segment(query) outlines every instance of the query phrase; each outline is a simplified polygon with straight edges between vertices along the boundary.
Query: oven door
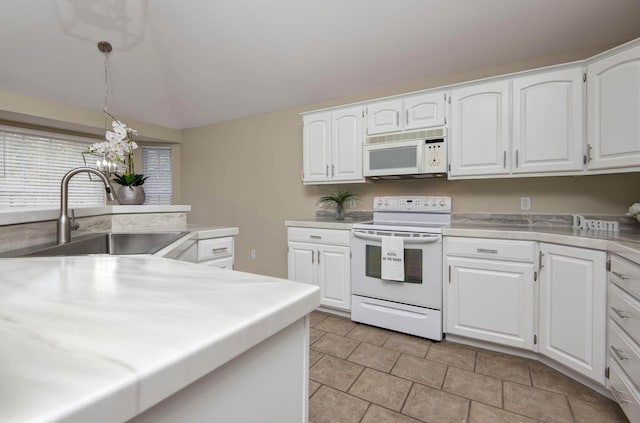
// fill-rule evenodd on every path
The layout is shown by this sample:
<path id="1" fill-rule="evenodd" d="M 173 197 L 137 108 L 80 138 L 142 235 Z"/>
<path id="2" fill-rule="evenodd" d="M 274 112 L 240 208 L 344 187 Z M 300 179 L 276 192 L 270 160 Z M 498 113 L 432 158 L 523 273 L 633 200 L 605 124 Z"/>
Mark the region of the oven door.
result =
<path id="1" fill-rule="evenodd" d="M 442 306 L 442 236 L 438 234 L 432 234 L 353 229 L 351 241 L 352 261 L 352 294 L 413 305 L 432 308 L 440 310 Z M 403 236 L 404 243 L 405 280 L 401 282 L 381 279 L 381 236 Z"/>
<path id="2" fill-rule="evenodd" d="M 363 170 L 364 176 L 380 176 L 391 175 L 414 174 L 422 173 L 424 156 L 423 149 L 424 140 L 410 140 L 408 141 L 398 141 L 367 145 L 363 146 Z"/>

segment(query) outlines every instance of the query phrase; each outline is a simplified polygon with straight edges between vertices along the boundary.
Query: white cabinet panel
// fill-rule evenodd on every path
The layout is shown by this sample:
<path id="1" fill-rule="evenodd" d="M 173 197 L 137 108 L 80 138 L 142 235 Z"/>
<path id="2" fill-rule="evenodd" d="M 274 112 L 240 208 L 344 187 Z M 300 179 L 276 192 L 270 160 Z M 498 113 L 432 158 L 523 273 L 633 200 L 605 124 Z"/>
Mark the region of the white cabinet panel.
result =
<path id="1" fill-rule="evenodd" d="M 402 123 L 401 119 L 402 109 L 402 100 L 398 99 L 372 104 L 367 107 L 367 135 L 373 135 L 392 132 L 397 132 L 402 130 Z"/>
<path id="2" fill-rule="evenodd" d="M 513 131 L 512 172 L 517 173 L 567 171 L 581 170 L 584 146 L 583 137 L 583 74 L 582 67 L 516 78 L 513 81 Z"/>
<path id="3" fill-rule="evenodd" d="M 574 370 L 604 385 L 606 316 L 606 252 L 542 243 L 540 247 L 542 255 L 542 268 L 540 288 L 540 352 Z"/>
<path id="4" fill-rule="evenodd" d="M 411 130 L 444 125 L 445 123 L 445 93 L 434 93 L 419 95 L 408 97 L 404 100 L 405 118 L 405 130 Z"/>
<path id="5" fill-rule="evenodd" d="M 532 349 L 534 342 L 534 263 L 519 263 L 455 257 L 446 257 L 450 278 L 446 286 L 446 329 L 449 333 L 521 348 Z"/>
<path id="6" fill-rule="evenodd" d="M 587 68 L 588 107 L 588 143 L 590 147 L 588 169 L 608 169 L 640 166 L 640 47 L 636 47 L 612 56 L 593 61 Z"/>
<path id="7" fill-rule="evenodd" d="M 509 81 L 498 81 L 456 89 L 451 92 L 452 107 L 450 124 L 451 162 L 451 168 L 449 174 L 453 176 L 503 174 L 508 174 L 510 170 L 507 161 L 507 152 L 509 144 Z"/>
<path id="8" fill-rule="evenodd" d="M 329 178 L 329 169 L 331 158 L 331 112 L 325 112 L 304 117 L 303 150 L 303 169 L 305 182 L 324 181 Z"/>
<path id="9" fill-rule="evenodd" d="M 314 245 L 305 243 L 293 242 L 289 242 L 288 263 L 288 279 L 299 282 L 317 285 L 316 280 L 315 253 Z"/>
<path id="10" fill-rule="evenodd" d="M 350 247 L 328 246 L 325 245 L 318 249 L 318 281 L 321 288 L 321 304 L 329 306 L 344 309 L 350 309 Z"/>

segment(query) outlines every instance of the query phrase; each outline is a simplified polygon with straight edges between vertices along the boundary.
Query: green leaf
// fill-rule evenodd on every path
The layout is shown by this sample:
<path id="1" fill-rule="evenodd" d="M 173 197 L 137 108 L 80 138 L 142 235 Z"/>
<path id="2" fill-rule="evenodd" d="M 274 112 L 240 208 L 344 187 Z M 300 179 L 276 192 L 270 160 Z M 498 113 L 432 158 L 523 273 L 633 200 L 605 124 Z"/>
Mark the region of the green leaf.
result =
<path id="1" fill-rule="evenodd" d="M 321 197 L 318 202 L 319 204 L 326 205 L 336 204 L 337 205 L 344 205 L 344 203 L 352 199 L 358 199 L 358 195 L 350 189 L 342 190 L 338 189 L 337 191 L 331 192 L 326 195 Z"/>
<path id="2" fill-rule="evenodd" d="M 113 181 L 118 184 L 124 186 L 139 186 L 143 185 L 145 181 L 149 177 L 146 177 L 142 174 L 124 173 L 126 174 L 114 174 Z"/>

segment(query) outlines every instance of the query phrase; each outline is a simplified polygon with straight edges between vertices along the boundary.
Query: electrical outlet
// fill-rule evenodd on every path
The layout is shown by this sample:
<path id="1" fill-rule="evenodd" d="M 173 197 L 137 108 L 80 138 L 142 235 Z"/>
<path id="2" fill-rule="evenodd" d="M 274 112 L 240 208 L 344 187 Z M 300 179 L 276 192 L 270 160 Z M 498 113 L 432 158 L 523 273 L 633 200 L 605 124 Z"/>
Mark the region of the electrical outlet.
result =
<path id="1" fill-rule="evenodd" d="M 521 210 L 530 210 L 531 208 L 531 197 L 521 197 Z"/>
<path id="2" fill-rule="evenodd" d="M 255 259 L 256 257 L 256 250 L 252 250 L 254 249 L 250 250 L 250 257 L 251 259 Z"/>
<path id="3" fill-rule="evenodd" d="M 358 202 L 354 199 L 350 199 L 349 202 L 349 208 L 355 208 L 357 203 Z"/>

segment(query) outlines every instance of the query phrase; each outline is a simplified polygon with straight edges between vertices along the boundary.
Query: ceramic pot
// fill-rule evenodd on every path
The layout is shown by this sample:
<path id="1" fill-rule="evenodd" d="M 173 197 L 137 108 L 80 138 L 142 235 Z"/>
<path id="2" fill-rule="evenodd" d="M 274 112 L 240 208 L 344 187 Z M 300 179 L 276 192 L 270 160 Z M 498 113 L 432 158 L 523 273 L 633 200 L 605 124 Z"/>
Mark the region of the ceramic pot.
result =
<path id="1" fill-rule="evenodd" d="M 145 199 L 145 194 L 144 190 L 142 186 L 119 186 L 116 191 L 118 203 L 122 205 L 140 205 L 144 203 Z"/>

